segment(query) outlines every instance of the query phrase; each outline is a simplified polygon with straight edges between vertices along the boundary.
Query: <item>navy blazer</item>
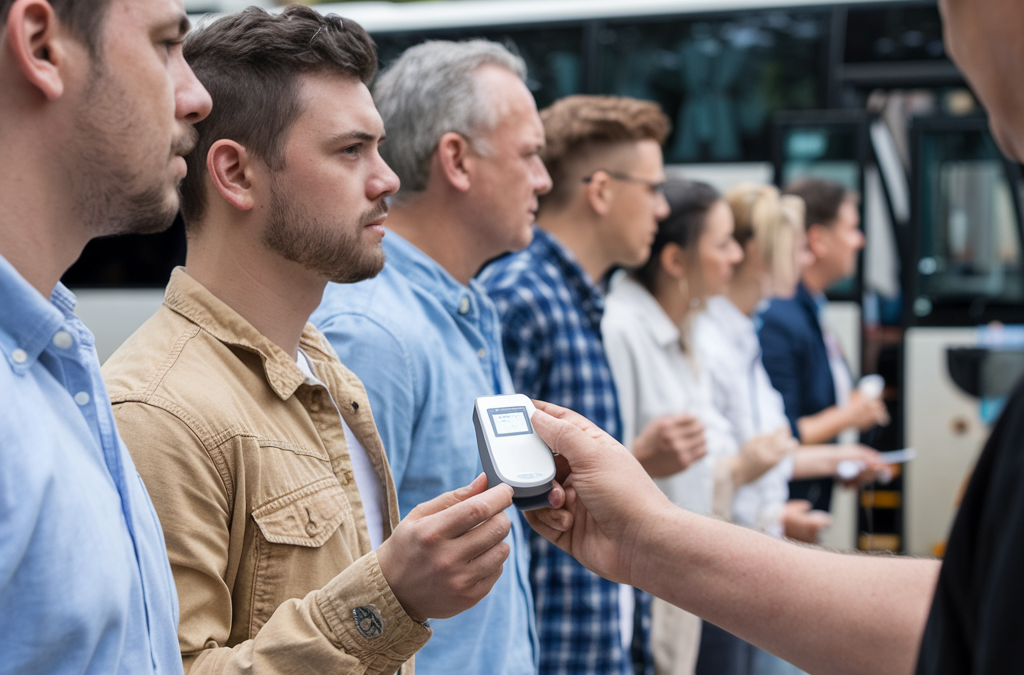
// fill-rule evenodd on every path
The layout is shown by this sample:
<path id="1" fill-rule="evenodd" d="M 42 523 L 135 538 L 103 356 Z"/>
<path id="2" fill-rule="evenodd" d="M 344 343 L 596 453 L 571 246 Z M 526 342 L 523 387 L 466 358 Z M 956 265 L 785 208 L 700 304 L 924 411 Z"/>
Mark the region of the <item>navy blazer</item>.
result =
<path id="1" fill-rule="evenodd" d="M 783 395 L 786 416 L 789 420 L 795 437 L 800 438 L 796 420 L 802 417 L 815 414 L 836 404 L 835 389 L 827 351 L 817 315 L 817 304 L 801 282 L 794 297 L 788 300 L 773 300 L 760 317 L 761 323 L 759 334 L 764 364 L 774 387 Z M 807 499 L 817 508 L 828 511 L 832 486 L 832 478 L 791 482 L 791 497 Z"/>

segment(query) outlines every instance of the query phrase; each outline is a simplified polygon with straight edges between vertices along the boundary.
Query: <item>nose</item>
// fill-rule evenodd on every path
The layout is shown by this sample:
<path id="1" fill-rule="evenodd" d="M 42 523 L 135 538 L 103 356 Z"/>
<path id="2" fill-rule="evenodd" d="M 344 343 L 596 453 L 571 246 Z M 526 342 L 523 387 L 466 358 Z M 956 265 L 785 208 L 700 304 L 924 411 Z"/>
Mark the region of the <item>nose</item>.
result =
<path id="1" fill-rule="evenodd" d="M 671 210 L 664 193 L 660 191 L 656 193 L 655 211 L 654 213 L 656 220 L 660 221 L 669 216 Z"/>
<path id="2" fill-rule="evenodd" d="M 173 66 L 172 76 L 175 86 L 175 112 L 176 118 L 192 124 L 202 121 L 208 116 L 212 108 L 212 100 L 206 89 L 196 76 L 179 50 Z"/>
<path id="3" fill-rule="evenodd" d="M 367 198 L 373 201 L 395 194 L 400 189 L 400 180 L 397 175 L 382 158 L 378 154 L 377 159 L 377 165 L 370 179 L 367 183 Z"/>
<path id="4" fill-rule="evenodd" d="M 546 194 L 551 190 L 553 183 L 550 175 L 539 156 L 533 157 L 537 165 L 534 172 L 534 190 L 535 194 L 540 195 Z"/>

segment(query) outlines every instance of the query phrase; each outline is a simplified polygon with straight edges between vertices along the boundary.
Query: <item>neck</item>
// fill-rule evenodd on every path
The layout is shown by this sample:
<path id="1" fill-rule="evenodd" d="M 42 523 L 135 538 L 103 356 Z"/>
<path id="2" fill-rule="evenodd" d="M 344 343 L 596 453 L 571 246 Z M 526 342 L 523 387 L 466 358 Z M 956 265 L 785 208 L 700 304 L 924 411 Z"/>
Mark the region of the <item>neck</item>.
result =
<path id="1" fill-rule="evenodd" d="M 752 316 L 760 302 L 764 299 L 764 290 L 760 279 L 741 266 L 735 273 L 726 295 L 737 308 L 747 316 Z"/>
<path id="2" fill-rule="evenodd" d="M 678 280 L 666 274 L 661 272 L 657 281 L 654 296 L 660 306 L 675 325 L 681 326 L 690 311 L 691 295 L 683 292 Z"/>
<path id="3" fill-rule="evenodd" d="M 406 203 L 392 207 L 386 222 L 387 227 L 398 234 L 437 263 L 462 284 L 467 285 L 488 260 L 499 255 L 503 251 L 489 252 L 478 227 L 463 223 L 453 201 L 428 191 Z"/>
<path id="4" fill-rule="evenodd" d="M 594 283 L 599 282 L 614 265 L 614 261 L 609 259 L 603 250 L 602 243 L 596 235 L 598 228 L 589 213 L 583 213 L 573 209 L 565 209 L 555 213 L 541 213 L 538 218 L 537 225 L 554 236 L 573 252 L 578 262 Z"/>
<path id="5" fill-rule="evenodd" d="M 35 289 L 48 298 L 64 273 L 79 257 L 92 235 L 78 214 L 82 204 L 73 204 L 71 182 L 65 179 L 65 172 L 53 169 L 61 163 L 51 160 L 39 143 L 39 138 L 47 138 L 34 133 L 0 134 L 0 146 L 5 147 L 5 161 L 0 163 L 0 253 Z M 17 130 L 20 126 L 16 124 L 10 128 Z"/>
<path id="6" fill-rule="evenodd" d="M 814 294 L 823 294 L 837 279 L 832 278 L 816 265 L 812 265 L 802 272 L 801 281 L 808 291 Z"/>
<path id="7" fill-rule="evenodd" d="M 207 221 L 198 235 L 190 236 L 186 266 L 187 273 L 247 321 L 259 332 L 295 359 L 303 329 L 309 317 L 321 301 L 326 280 L 266 249 L 258 238 L 226 235 L 227 228 L 213 227 Z"/>

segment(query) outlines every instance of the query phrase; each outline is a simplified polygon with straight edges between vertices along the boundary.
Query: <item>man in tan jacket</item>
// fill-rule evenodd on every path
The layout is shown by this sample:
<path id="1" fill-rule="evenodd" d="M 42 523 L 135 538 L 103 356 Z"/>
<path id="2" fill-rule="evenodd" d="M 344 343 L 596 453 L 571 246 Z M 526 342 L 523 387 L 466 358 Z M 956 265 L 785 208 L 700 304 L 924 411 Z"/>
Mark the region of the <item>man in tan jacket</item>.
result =
<path id="1" fill-rule="evenodd" d="M 506 556 L 511 490 L 501 485 L 487 492 L 485 479 L 419 506 L 400 525 L 395 489 L 363 386 L 306 319 L 317 306 L 327 281 L 346 282 L 374 276 L 384 264 L 380 245 L 388 198 L 399 182 L 377 152 L 385 132 L 366 85 L 377 66 L 373 43 L 358 24 L 296 5 L 275 16 L 254 8 L 218 21 L 188 38 L 184 55 L 212 95 L 215 113 L 196 127 L 200 138 L 188 160 L 189 181 L 181 187 L 189 243 L 186 267 L 173 272 L 162 308 L 112 356 L 104 368 L 117 422 L 160 515 L 180 601 L 179 642 L 186 671 L 196 673 L 411 673 L 411 657 L 431 636 L 426 620 L 451 616 L 477 603 L 498 579 Z"/>

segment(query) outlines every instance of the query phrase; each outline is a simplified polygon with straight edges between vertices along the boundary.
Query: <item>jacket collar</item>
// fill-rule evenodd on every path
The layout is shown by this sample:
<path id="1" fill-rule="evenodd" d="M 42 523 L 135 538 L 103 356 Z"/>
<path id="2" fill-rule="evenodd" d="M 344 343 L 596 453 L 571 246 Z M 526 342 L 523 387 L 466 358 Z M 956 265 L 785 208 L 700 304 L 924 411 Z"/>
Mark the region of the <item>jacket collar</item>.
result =
<path id="1" fill-rule="evenodd" d="M 638 317 L 647 325 L 656 343 L 663 348 L 671 345 L 680 343 L 681 335 L 680 329 L 669 317 L 653 295 L 634 279 L 625 274 L 620 274 L 612 281 L 614 297 L 617 301 L 634 308 Z"/>
<path id="2" fill-rule="evenodd" d="M 260 357 L 268 384 L 283 401 L 289 399 L 306 379 L 295 360 L 278 346 L 259 332 L 246 320 L 197 281 L 188 275 L 184 268 L 178 267 L 173 271 L 165 293 L 164 305 L 184 317 L 215 338 L 226 345 L 246 350 Z M 320 334 L 312 324 L 307 323 L 300 338 L 300 347 L 314 364 L 319 361 L 329 360 L 331 353 L 323 342 Z"/>
<path id="3" fill-rule="evenodd" d="M 574 253 L 554 235 L 538 226 L 534 226 L 534 238 L 531 248 L 538 252 L 542 258 L 556 265 L 567 285 L 576 293 L 583 311 L 594 328 L 599 332 L 605 305 L 605 294 L 601 287 L 592 279 L 579 263 Z"/>

